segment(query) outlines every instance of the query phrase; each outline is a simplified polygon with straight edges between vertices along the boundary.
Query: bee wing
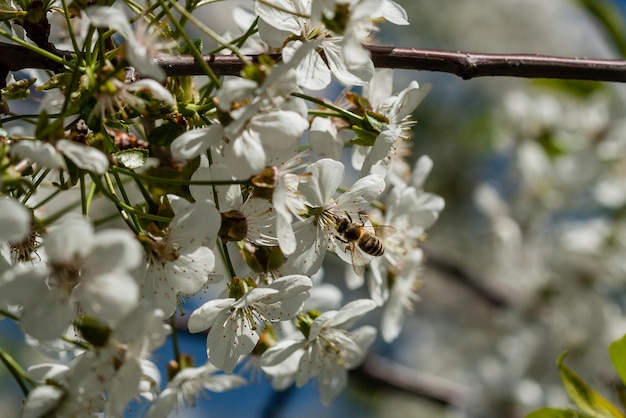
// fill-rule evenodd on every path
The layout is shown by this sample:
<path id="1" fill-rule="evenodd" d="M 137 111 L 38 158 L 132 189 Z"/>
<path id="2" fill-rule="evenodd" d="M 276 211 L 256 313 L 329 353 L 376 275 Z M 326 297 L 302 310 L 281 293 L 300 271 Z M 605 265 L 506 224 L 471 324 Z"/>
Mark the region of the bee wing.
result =
<path id="1" fill-rule="evenodd" d="M 378 238 L 383 239 L 392 235 L 396 233 L 397 231 L 395 227 L 388 225 L 377 225 L 375 226 L 365 226 L 368 230 L 377 236 Z"/>
<path id="2" fill-rule="evenodd" d="M 355 272 L 358 276 L 362 276 L 365 270 L 365 266 L 369 263 L 367 256 L 358 246 L 357 242 L 344 242 L 339 236 L 331 235 L 328 241 L 328 249 L 334 252 L 342 260 L 347 263 L 351 263 Z"/>
<path id="3" fill-rule="evenodd" d="M 353 242 L 350 246 L 352 265 L 355 272 L 358 276 L 362 276 L 365 270 L 365 267 L 369 264 L 370 260 L 365 257 L 365 253 L 355 244 Z"/>

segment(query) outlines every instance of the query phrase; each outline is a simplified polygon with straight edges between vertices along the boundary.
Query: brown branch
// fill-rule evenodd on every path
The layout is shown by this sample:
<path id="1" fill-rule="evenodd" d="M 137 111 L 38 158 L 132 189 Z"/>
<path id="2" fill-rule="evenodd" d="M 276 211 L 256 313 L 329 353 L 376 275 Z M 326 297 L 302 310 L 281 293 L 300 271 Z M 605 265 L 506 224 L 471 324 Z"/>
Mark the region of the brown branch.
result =
<path id="1" fill-rule="evenodd" d="M 19 45 L 0 43 L 0 65 L 10 71 L 17 71 L 28 68 L 50 70 L 56 72 L 62 71 L 64 67 L 56 62 Z M 54 53 L 63 58 L 68 59 L 73 55 L 68 51 L 55 50 Z"/>
<path id="2" fill-rule="evenodd" d="M 430 50 L 411 48 L 401 48 L 374 46 L 369 46 L 375 67 L 422 70 L 452 73 L 464 79 L 488 76 L 503 76 L 533 78 L 547 78 L 626 82 L 626 61 L 610 59 L 594 59 L 575 57 L 564 57 L 533 54 L 493 54 L 452 51 Z"/>
<path id="3" fill-rule="evenodd" d="M 613 82 L 626 82 L 626 60 L 550 56 L 534 54 L 492 54 L 378 46 L 367 46 L 371 53 L 375 67 L 421 70 L 452 73 L 464 79 L 489 76 L 502 76 L 532 78 L 548 78 L 589 80 Z M 25 68 L 48 69 L 56 72 L 62 69 L 59 65 L 27 49 L 14 45 L 0 43 L 0 65 L 13 71 Z M 204 73 L 192 56 L 164 56 L 156 59 L 157 64 L 161 65 L 169 76 L 200 75 Z M 205 61 L 217 75 L 239 75 L 243 65 L 235 55 L 210 55 L 205 57 Z M 67 58 L 71 53 L 67 51 L 57 51 L 59 55 Z M 274 60 L 280 59 L 279 53 L 271 56 Z M 255 62 L 259 57 L 254 55 L 249 57 Z"/>
<path id="4" fill-rule="evenodd" d="M 577 58 L 527 54 L 491 54 L 377 46 L 366 46 L 370 50 L 374 66 L 381 68 L 410 69 L 452 73 L 464 79 L 489 76 L 503 76 L 533 78 L 550 78 L 588 80 L 618 82 L 626 82 L 626 60 Z M 194 75 L 203 74 L 200 67 L 190 56 L 171 56 L 156 59 L 169 75 Z M 205 62 L 219 75 L 238 75 L 243 66 L 238 58 L 232 55 L 212 55 L 205 57 Z M 276 54 L 271 57 L 276 60 L 281 56 Z M 257 56 L 249 57 L 255 61 Z"/>
<path id="5" fill-rule="evenodd" d="M 418 396 L 440 404 L 447 405 L 462 406 L 469 398 L 469 391 L 467 387 L 452 381 L 433 375 L 421 372 L 394 362 L 377 355 L 369 355 L 361 366 L 352 372 L 352 376 L 368 382 L 368 386 L 378 387 L 401 391 L 414 396 Z"/>

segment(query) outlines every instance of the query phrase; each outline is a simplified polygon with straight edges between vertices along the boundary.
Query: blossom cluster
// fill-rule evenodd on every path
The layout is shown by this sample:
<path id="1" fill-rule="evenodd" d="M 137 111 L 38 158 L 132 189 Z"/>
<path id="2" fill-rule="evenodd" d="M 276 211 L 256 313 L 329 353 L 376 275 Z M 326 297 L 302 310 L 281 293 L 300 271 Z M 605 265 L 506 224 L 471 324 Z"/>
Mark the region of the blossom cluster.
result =
<path id="1" fill-rule="evenodd" d="M 139 397 L 152 404 L 145 410 L 148 417 L 162 417 L 184 404 L 191 404 L 202 390 L 223 391 L 245 384 L 245 378 L 234 374 L 240 364 L 253 357 L 277 390 L 317 379 L 322 403 L 330 403 L 347 384 L 347 372 L 362 363 L 379 330 L 387 343 L 400 334 L 404 316 L 416 299 L 423 256 L 420 244 L 444 206 L 443 199 L 422 189 L 433 162 L 425 155 L 416 160 L 414 170 L 408 158 L 412 114 L 429 90 L 414 81 L 394 94 L 392 70 L 375 70 L 366 47 L 382 21 L 407 25 L 406 12 L 392 0 L 257 0 L 251 9 L 235 9 L 242 35 L 218 35 L 193 16 L 193 8 L 162 0 L 145 9 L 130 0 L 114 6 L 55 3 L 36 0 L 15 8 L 0 35 L 48 55 L 62 45 L 74 50 L 61 63 L 64 69 L 52 75 L 39 72 L 27 83 L 10 81 L 2 91 L 6 111 L 20 92 L 25 97 L 33 85 L 44 95 L 38 115 L 4 123 L 0 143 L 0 315 L 18 324 L 32 346 L 45 352 L 47 361 L 22 370 L 15 366 L 14 376 L 31 386 L 23 406 L 23 417 L 122 416 L 128 402 Z M 182 30 L 182 21 L 189 21 L 220 46 L 214 51 L 238 56 L 243 68 L 239 77 L 217 77 L 210 66 L 203 65 L 205 85 L 197 89 L 200 78 L 166 73 L 156 58 L 165 54 L 198 56 L 206 51 Z M 206 357 L 199 366 L 182 353 L 172 361 L 167 383 L 150 357 L 175 332 L 206 333 Z M 348 288 L 366 286 L 369 297 L 343 302 L 339 289 L 324 281 L 339 275 L 322 267 L 330 256 L 340 261 Z M 52 31 L 49 39 L 37 43 L 33 34 L 49 20 L 65 29 Z M 369 311 L 382 310 L 380 326 L 356 325 Z M 338 98 L 328 99 L 334 86 L 343 86 Z M 26 15 L 35 7 L 44 8 L 44 14 Z M 259 54 L 252 61 L 246 52 Z"/>

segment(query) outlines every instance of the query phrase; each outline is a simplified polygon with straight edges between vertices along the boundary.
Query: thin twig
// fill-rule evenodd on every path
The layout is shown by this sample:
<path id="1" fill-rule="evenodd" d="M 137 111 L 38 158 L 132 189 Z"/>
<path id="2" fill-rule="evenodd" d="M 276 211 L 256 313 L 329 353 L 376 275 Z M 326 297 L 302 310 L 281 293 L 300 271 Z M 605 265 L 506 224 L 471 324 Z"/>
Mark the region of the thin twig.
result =
<path id="1" fill-rule="evenodd" d="M 464 79 L 489 76 L 498 76 L 590 80 L 612 82 L 626 82 L 626 60 L 596 59 L 577 57 L 564 57 L 533 54 L 493 54 L 379 46 L 368 46 L 375 66 L 382 68 L 408 69 L 452 73 Z M 48 69 L 54 71 L 63 70 L 60 65 L 20 46 L 0 42 L 0 67 L 15 71 L 26 68 Z M 185 55 L 157 57 L 156 62 L 171 76 L 196 75 L 205 74 L 193 57 Z M 204 60 L 217 75 L 238 75 L 242 68 L 242 62 L 235 55 L 204 55 Z M 73 54 L 68 51 L 57 51 L 59 55 L 67 59 Z M 258 55 L 251 55 L 247 57 L 254 62 L 258 61 Z M 280 54 L 270 55 L 275 60 L 280 59 Z"/>

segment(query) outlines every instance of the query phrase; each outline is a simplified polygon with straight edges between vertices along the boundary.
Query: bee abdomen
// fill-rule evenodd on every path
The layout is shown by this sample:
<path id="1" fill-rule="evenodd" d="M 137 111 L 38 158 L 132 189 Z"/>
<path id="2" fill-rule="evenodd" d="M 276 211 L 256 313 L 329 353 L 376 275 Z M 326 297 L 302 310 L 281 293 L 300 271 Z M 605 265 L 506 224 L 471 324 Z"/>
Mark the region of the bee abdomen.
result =
<path id="1" fill-rule="evenodd" d="M 373 256 L 380 256 L 384 254 L 384 244 L 380 239 L 373 235 L 368 235 L 361 237 L 358 243 L 360 248 L 366 253 Z"/>

